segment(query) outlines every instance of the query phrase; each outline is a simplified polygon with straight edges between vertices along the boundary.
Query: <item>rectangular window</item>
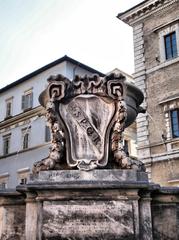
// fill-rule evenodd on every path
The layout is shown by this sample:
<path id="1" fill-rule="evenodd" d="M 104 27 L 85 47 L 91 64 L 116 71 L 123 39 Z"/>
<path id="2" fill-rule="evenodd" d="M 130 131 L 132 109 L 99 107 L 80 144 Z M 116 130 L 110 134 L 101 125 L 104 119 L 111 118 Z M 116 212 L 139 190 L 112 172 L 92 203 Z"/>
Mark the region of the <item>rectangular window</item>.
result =
<path id="1" fill-rule="evenodd" d="M 23 149 L 27 149 L 29 146 L 29 133 L 27 133 L 24 135 L 23 142 Z"/>
<path id="2" fill-rule="evenodd" d="M 7 183 L 5 182 L 1 182 L 0 185 L 0 190 L 3 190 L 7 188 Z"/>
<path id="3" fill-rule="evenodd" d="M 12 104 L 11 102 L 7 102 L 6 105 L 6 117 L 7 117 L 11 116 Z"/>
<path id="4" fill-rule="evenodd" d="M 3 136 L 3 155 L 5 155 L 9 154 L 10 150 L 9 152 L 10 148 L 10 135 L 5 135 L 7 136 Z"/>
<path id="5" fill-rule="evenodd" d="M 171 119 L 172 133 L 172 137 L 175 138 L 179 137 L 179 109 L 174 109 L 176 110 L 172 110 L 171 113 Z"/>
<path id="6" fill-rule="evenodd" d="M 30 172 L 30 171 L 29 167 L 25 167 L 27 168 L 19 169 L 17 172 L 17 177 L 19 184 L 26 184 L 29 178 Z"/>
<path id="7" fill-rule="evenodd" d="M 6 118 L 13 116 L 12 115 L 12 98 L 7 100 L 6 101 Z"/>
<path id="8" fill-rule="evenodd" d="M 22 130 L 22 149 L 28 149 L 29 148 L 30 134 L 30 127 L 27 128 L 23 129 Z"/>
<path id="9" fill-rule="evenodd" d="M 33 95 L 32 91 L 29 91 L 25 93 L 22 97 L 22 110 L 27 110 L 32 108 L 33 104 Z"/>
<path id="10" fill-rule="evenodd" d="M 50 128 L 47 126 L 45 126 L 45 142 L 47 142 L 51 141 L 51 135 Z"/>
<path id="11" fill-rule="evenodd" d="M 21 178 L 20 180 L 20 184 L 23 185 L 27 183 L 27 178 Z"/>
<path id="12" fill-rule="evenodd" d="M 167 60 L 172 58 L 177 57 L 177 48 L 176 37 L 176 33 L 175 31 L 173 32 L 168 34 L 164 36 L 165 48 L 165 55 Z"/>

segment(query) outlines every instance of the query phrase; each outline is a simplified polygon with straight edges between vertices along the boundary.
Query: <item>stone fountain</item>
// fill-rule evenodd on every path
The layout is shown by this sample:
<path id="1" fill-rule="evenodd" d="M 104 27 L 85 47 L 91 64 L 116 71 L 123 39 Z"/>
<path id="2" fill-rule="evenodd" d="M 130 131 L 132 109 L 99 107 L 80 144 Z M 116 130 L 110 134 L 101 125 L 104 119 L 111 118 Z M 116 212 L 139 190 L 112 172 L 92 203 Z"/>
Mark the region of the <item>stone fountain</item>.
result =
<path id="1" fill-rule="evenodd" d="M 52 76 L 48 79 L 48 86 L 41 94 L 39 98 L 40 103 L 46 110 L 46 117 L 51 131 L 52 143 L 48 157 L 34 164 L 33 173 L 29 182 L 26 186 L 20 186 L 18 190 L 26 193 L 26 240 L 45 239 L 82 240 L 97 239 L 109 240 L 152 239 L 150 199 L 148 192 L 149 183 L 143 164 L 139 161 L 130 159 L 126 154 L 123 148 L 122 139 L 123 130 L 134 121 L 138 113 L 142 111 L 140 105 L 143 100 L 143 93 L 132 84 L 127 83 L 124 76 L 112 74 L 103 78 L 96 75 L 83 77 L 77 76 L 71 81 L 62 75 Z"/>

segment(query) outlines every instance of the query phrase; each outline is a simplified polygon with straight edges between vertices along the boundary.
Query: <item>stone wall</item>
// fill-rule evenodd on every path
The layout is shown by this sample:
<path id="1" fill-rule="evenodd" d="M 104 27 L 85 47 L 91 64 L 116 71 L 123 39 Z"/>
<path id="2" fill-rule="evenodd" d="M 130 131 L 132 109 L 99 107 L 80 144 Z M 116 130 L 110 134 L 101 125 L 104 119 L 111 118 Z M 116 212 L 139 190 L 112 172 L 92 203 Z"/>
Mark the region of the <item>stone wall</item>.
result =
<path id="1" fill-rule="evenodd" d="M 179 139 L 172 139 L 172 134 L 170 116 L 170 110 L 177 108 L 179 108 L 179 73 L 178 69 L 179 65 L 179 55 L 173 59 L 167 60 L 165 58 L 164 36 L 174 30 L 176 33 L 177 48 L 179 45 L 179 25 L 178 21 L 179 9 L 178 1 L 153 1 L 157 3 L 151 3 L 151 7 L 147 8 L 148 2 L 145 3 L 140 7 L 148 10 L 140 10 L 136 7 L 130 12 L 119 17 L 133 27 L 135 74 L 134 72 L 135 84 L 144 92 L 144 100 L 143 105 L 146 109 L 146 115 L 139 114 L 137 121 L 138 158 L 144 162 L 146 166 L 151 180 L 162 185 L 171 185 L 169 177 L 173 174 L 175 175 L 175 185 L 177 185 L 179 181 L 178 177 L 179 173 L 176 167 L 171 173 L 170 164 L 166 163 L 172 161 L 176 166 L 179 158 Z M 162 137 L 163 136 L 165 140 L 165 145 Z M 165 176 L 167 173 L 167 180 Z M 166 161 L 163 163 L 160 161 Z"/>
<path id="2" fill-rule="evenodd" d="M 128 171 L 117 171 L 119 172 L 113 171 L 108 172 L 95 171 L 89 180 L 84 180 L 82 175 L 76 171 L 74 175 L 68 170 L 65 181 L 60 183 L 55 180 L 60 180 L 59 172 L 55 172 L 42 175 L 40 179 L 34 179 L 30 184 L 18 186 L 18 190 L 24 193 L 23 194 L 13 191 L 0 192 L 0 240 L 24 240 L 61 239 L 88 240 L 92 239 L 107 240 L 113 240 L 117 239 L 124 240 L 175 240 L 179 239 L 179 232 L 178 228 L 179 220 L 179 188 L 162 188 L 158 185 L 148 184 L 144 174 L 138 174 Z M 125 181 L 129 176 L 131 180 Z M 65 177 L 65 172 L 61 176 Z M 72 181 L 76 177 L 76 182 Z M 80 175 L 82 179 L 79 179 Z"/>
<path id="3" fill-rule="evenodd" d="M 160 188 L 152 193 L 152 203 L 151 207 L 152 211 L 153 231 L 153 239 L 172 240 L 178 240 L 179 238 L 179 227 L 178 229 L 179 223 L 179 188 Z"/>
<path id="4" fill-rule="evenodd" d="M 24 240 L 25 238 L 25 204 L 24 197 L 19 193 L 14 190 L 15 191 L 9 190 L 7 191 L 0 191 L 0 239 L 3 240 Z"/>

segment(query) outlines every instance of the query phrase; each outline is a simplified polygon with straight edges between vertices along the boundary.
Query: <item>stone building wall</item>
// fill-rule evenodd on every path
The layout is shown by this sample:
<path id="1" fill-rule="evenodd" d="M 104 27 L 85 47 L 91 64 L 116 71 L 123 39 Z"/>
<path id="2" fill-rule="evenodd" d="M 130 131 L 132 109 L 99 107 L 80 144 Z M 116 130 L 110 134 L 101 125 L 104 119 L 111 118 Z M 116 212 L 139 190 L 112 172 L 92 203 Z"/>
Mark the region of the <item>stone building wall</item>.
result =
<path id="1" fill-rule="evenodd" d="M 140 114 L 137 119 L 137 131 L 138 153 L 138 158 L 144 162 L 147 168 L 147 170 L 152 181 L 164 185 L 171 185 L 171 183 L 177 185 L 179 184 L 179 170 L 177 169 L 179 158 L 179 139 L 172 137 L 170 110 L 177 108 L 179 108 L 179 24 L 179 3 L 175 0 L 156 0 L 154 1 L 150 0 L 141 2 L 140 4 L 118 15 L 121 20 L 133 27 L 135 73 L 134 76 L 136 85 L 143 91 L 145 99 L 144 100 L 143 107 L 147 109 L 145 114 Z M 165 53 L 164 36 L 174 31 L 175 31 L 178 51 L 177 57 L 167 60 L 166 61 Z"/>

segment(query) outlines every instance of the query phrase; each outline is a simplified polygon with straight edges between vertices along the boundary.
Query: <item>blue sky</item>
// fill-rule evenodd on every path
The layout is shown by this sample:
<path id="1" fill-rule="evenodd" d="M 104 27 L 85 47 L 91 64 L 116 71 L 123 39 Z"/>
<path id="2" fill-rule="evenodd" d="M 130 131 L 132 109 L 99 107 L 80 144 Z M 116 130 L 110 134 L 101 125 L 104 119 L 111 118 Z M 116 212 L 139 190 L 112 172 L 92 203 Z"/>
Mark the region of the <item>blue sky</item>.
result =
<path id="1" fill-rule="evenodd" d="M 118 68 L 130 74 L 134 72 L 133 55 L 132 28 L 123 23 L 116 18 L 117 14 L 141 2 L 141 0 L 49 0 L 0 0 L 0 88 L 57 59 L 65 55 L 67 55 L 79 61 L 105 73 L 117 67 Z"/>

